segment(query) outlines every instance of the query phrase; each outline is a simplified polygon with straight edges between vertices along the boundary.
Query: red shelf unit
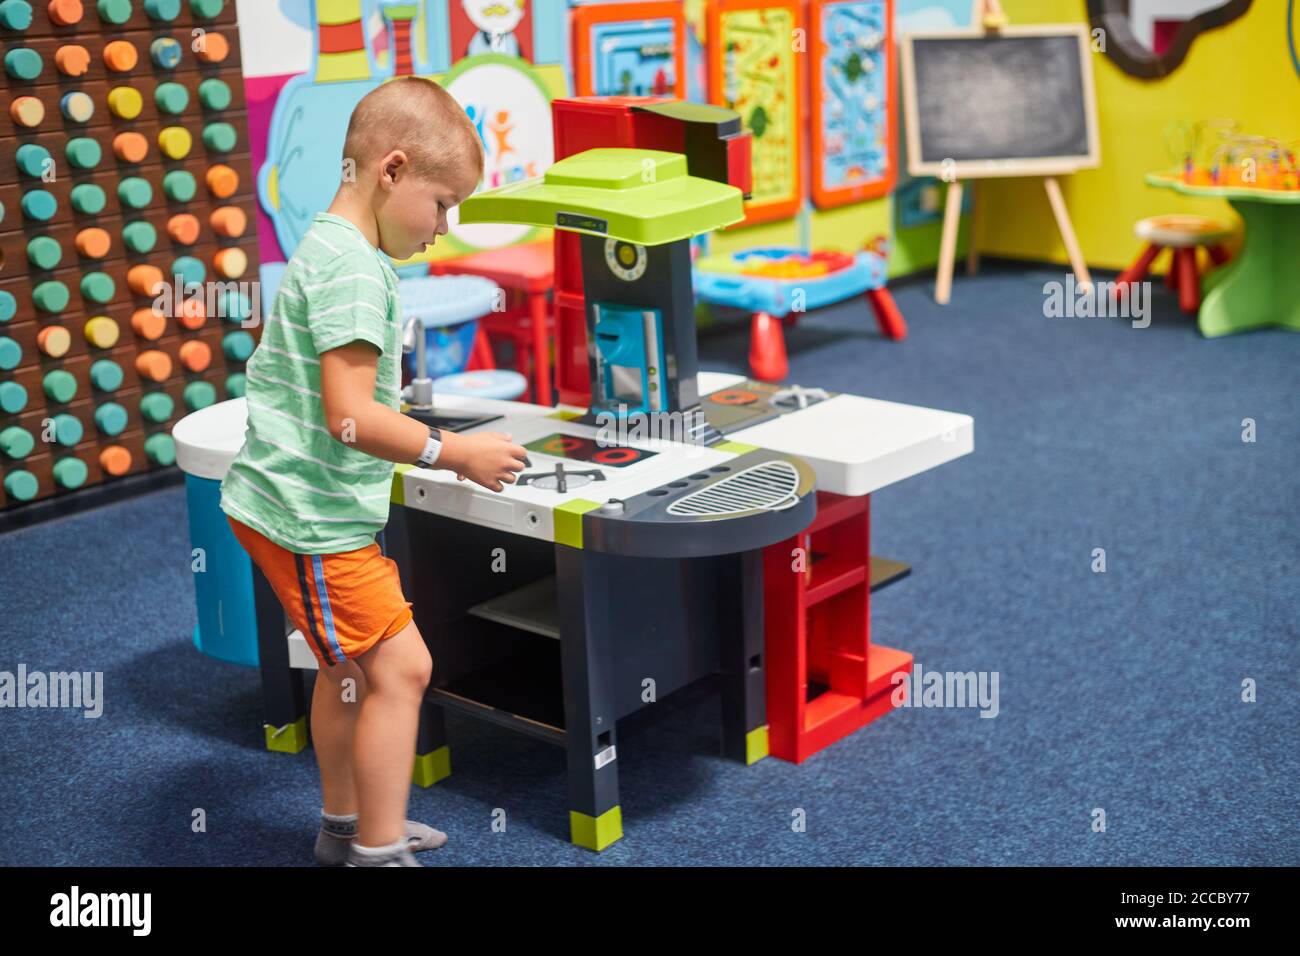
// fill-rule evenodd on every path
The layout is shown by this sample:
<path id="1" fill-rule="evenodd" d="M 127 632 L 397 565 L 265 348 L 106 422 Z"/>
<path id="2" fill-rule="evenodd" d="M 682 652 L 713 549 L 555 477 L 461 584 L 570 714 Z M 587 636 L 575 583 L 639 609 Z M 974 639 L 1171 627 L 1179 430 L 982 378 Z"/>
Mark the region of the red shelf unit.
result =
<path id="1" fill-rule="evenodd" d="M 912 672 L 912 654 L 870 643 L 870 496 L 847 497 L 819 491 L 817 519 L 804 532 L 764 550 L 767 699 L 770 753 L 797 764 L 892 709 L 893 675 Z"/>

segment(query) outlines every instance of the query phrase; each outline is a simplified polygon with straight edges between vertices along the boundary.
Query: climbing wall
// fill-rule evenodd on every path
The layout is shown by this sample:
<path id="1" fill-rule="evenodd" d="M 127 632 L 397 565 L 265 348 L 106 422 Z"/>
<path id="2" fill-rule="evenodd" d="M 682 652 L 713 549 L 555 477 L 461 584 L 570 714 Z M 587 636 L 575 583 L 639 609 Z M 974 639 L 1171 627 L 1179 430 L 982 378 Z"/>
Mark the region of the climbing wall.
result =
<path id="1" fill-rule="evenodd" d="M 8 116 L 0 116 L 0 512 L 57 495 L 94 493 L 92 488 L 137 473 L 174 465 L 171 425 L 190 411 L 243 393 L 243 365 L 256 343 L 257 248 L 246 114 L 233 0 L 0 0 L 0 35 Z"/>

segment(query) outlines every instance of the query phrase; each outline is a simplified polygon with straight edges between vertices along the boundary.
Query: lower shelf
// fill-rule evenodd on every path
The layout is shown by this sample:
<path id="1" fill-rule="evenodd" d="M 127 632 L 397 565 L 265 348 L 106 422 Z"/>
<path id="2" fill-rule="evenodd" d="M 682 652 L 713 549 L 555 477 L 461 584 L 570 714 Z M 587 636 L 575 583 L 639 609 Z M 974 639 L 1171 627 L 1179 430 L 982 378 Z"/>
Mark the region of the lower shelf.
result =
<path id="1" fill-rule="evenodd" d="M 900 561 L 874 556 L 870 556 L 869 585 L 872 592 L 894 583 L 910 575 L 912 569 L 910 565 Z"/>
<path id="2" fill-rule="evenodd" d="M 428 689 L 428 697 L 431 702 L 561 746 L 566 741 L 561 670 L 558 645 L 547 642 L 528 642 L 500 661 L 452 680 L 440 687 Z"/>
<path id="3" fill-rule="evenodd" d="M 476 617 L 492 621 L 557 640 L 560 636 L 555 575 L 551 575 L 510 592 L 471 607 L 468 613 Z"/>

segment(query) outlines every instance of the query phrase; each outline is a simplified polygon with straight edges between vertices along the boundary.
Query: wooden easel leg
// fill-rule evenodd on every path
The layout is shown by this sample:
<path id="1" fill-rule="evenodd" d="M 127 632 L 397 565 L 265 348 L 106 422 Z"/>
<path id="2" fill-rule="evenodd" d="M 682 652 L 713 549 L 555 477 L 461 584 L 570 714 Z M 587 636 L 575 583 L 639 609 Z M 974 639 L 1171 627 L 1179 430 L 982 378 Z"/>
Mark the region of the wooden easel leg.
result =
<path id="1" fill-rule="evenodd" d="M 978 250 L 978 239 L 982 216 L 982 209 L 981 196 L 984 191 L 979 187 L 978 182 L 973 182 L 971 189 L 972 197 L 966 268 L 968 276 L 977 276 L 981 257 Z"/>
<path id="2" fill-rule="evenodd" d="M 1091 291 L 1092 285 L 1090 275 L 1078 244 L 1057 179 L 1050 176 L 1044 178 L 1044 185 L 1073 271 L 1081 291 L 1087 293 Z"/>
<path id="3" fill-rule="evenodd" d="M 935 299 L 938 304 L 947 304 L 949 300 L 962 201 L 963 184 L 957 180 L 949 184 L 946 198 L 935 290 Z"/>

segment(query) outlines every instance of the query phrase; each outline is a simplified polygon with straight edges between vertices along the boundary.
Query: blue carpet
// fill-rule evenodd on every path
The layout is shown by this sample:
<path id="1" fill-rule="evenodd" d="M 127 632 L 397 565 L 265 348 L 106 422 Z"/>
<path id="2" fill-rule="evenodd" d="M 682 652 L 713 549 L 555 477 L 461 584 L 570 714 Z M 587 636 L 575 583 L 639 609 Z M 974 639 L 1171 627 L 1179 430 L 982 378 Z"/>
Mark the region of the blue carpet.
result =
<path id="1" fill-rule="evenodd" d="M 1043 317 L 1042 283 L 1062 277 L 1047 270 L 999 269 L 957 284 L 952 306 L 935 307 L 927 283 L 897 290 L 911 333 L 904 343 L 882 341 L 859 305 L 810 314 L 788 336 L 793 381 L 970 414 L 976 419 L 976 453 L 875 495 L 873 552 L 913 562 L 914 575 L 873 598 L 873 640 L 911 651 L 925 670 L 999 673 L 1000 714 L 982 720 L 973 709 L 900 709 L 797 766 L 769 758 L 749 768 L 718 758 L 720 703 L 708 687 L 691 688 L 620 725 L 619 756 L 625 838 L 600 856 L 569 846 L 562 751 L 452 714 L 453 777 L 412 797 L 412 815 L 448 831 L 452 841 L 427 864 L 870 864 L 1243 865 L 1300 863 L 1297 809 L 1300 646 L 1297 607 L 1299 419 L 1296 413 L 1300 338 L 1275 330 L 1206 342 L 1160 288 L 1150 329 L 1117 320 Z M 6 824 L 0 864 L 287 865 L 309 863 L 319 796 L 312 752 L 289 757 L 263 750 L 257 673 L 201 657 L 189 641 L 194 622 L 183 492 L 169 490 L 0 537 L 0 669 L 103 671 L 106 703 L 100 720 L 54 710 L 0 710 L 0 804 Z M 706 367 L 741 371 L 748 333 L 738 328 L 706 335 L 700 347 Z M 1241 442 L 1243 418 L 1257 422 L 1257 442 Z M 1092 573 L 1093 549 L 1105 548 L 1107 572 Z M 1241 701 L 1244 680 L 1256 682 L 1257 703 Z M 1105 811 L 1105 832 L 1093 832 L 1095 810 Z"/>

